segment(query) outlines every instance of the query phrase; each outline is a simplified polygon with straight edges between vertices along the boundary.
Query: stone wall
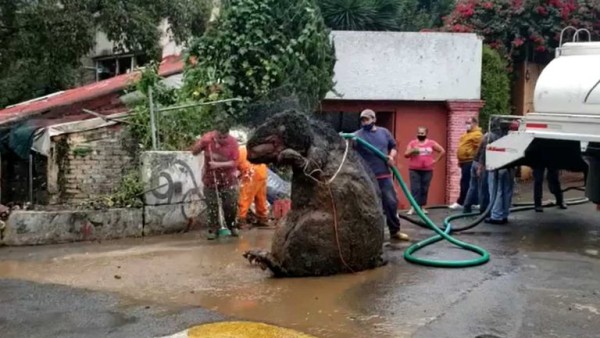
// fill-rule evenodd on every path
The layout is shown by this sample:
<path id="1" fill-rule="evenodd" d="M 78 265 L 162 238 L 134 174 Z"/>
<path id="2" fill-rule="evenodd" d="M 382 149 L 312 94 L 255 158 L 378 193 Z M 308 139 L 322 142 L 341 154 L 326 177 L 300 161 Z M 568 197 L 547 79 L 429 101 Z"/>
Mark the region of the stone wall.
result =
<path id="1" fill-rule="evenodd" d="M 135 162 L 128 149 L 131 143 L 127 138 L 126 128 L 121 125 L 114 126 L 76 133 L 57 136 L 52 139 L 52 147 L 48 165 L 48 182 L 49 204 L 62 204 L 75 205 L 100 196 L 112 193 L 119 185 L 122 178 L 135 166 Z"/>
<path id="2" fill-rule="evenodd" d="M 0 243 L 7 245 L 34 245 L 64 243 L 70 242 L 115 239 L 130 237 L 141 237 L 143 233 L 142 218 L 142 209 L 111 209 L 106 210 L 56 211 L 52 212 L 42 211 L 16 211 L 12 212 L 0 239 Z"/>
<path id="3" fill-rule="evenodd" d="M 141 154 L 140 176 L 145 187 L 144 209 L 70 210 L 64 206 L 54 206 L 66 210 L 56 211 L 16 211 L 11 214 L 4 229 L 0 229 L 0 244 L 11 245 L 34 245 L 147 236 L 193 230 L 206 226 L 201 175 L 203 165 L 201 157 L 195 157 L 189 152 L 150 151 Z M 120 145 L 125 134 L 119 129 L 99 129 L 94 131 L 70 135 L 55 142 L 52 152 L 54 167 L 54 188 L 61 187 L 60 183 L 65 182 L 67 190 L 58 189 L 53 196 L 57 201 L 73 203 L 105 194 L 118 187 L 119 181 L 123 174 L 133 167 L 133 160 Z"/>

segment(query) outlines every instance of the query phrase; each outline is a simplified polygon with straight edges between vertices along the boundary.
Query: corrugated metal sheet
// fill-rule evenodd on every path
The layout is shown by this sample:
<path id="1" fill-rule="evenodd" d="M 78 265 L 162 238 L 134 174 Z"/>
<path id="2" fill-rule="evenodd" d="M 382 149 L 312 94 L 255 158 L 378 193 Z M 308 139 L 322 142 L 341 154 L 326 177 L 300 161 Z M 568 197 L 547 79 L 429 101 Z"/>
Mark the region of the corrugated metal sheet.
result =
<path id="1" fill-rule="evenodd" d="M 135 81 L 140 72 L 133 72 L 135 73 L 126 74 L 80 87 L 56 93 L 40 98 L 31 100 L 0 110 L 0 124 L 11 122 L 26 117 L 35 115 L 58 107 L 67 106 L 80 102 L 89 100 L 122 90 Z M 168 56 L 161 63 L 159 73 L 162 76 L 167 76 L 183 72 L 184 63 L 181 56 Z"/>

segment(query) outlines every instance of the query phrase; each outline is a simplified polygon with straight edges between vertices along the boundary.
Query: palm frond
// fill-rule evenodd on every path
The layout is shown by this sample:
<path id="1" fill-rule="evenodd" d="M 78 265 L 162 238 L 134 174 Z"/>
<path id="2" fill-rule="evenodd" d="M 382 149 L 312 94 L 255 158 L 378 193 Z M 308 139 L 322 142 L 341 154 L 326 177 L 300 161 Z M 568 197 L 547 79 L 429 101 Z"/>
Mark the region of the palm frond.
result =
<path id="1" fill-rule="evenodd" d="M 397 28 L 396 20 L 399 6 L 399 0 L 320 0 L 319 3 L 325 22 L 329 27 L 335 30 L 393 30 Z"/>

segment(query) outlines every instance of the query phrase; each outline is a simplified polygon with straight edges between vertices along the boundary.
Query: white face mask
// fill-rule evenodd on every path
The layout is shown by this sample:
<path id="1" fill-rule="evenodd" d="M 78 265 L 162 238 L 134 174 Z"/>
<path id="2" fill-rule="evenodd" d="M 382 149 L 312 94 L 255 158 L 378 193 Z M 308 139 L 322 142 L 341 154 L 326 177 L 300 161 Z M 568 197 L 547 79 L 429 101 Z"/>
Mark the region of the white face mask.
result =
<path id="1" fill-rule="evenodd" d="M 467 129 L 469 132 L 472 128 L 472 124 L 466 124 Z"/>

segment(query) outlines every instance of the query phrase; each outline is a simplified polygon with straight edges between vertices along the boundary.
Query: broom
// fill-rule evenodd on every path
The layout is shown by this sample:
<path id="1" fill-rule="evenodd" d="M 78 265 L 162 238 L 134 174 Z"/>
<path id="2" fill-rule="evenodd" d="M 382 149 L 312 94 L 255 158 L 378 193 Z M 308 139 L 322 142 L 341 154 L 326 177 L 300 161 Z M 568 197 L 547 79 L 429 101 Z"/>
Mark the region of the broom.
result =
<path id="1" fill-rule="evenodd" d="M 218 235 L 219 237 L 224 236 L 231 236 L 231 232 L 228 228 L 224 226 L 224 217 L 222 209 L 222 200 L 221 202 L 216 176 L 216 171 L 213 172 L 213 176 L 215 187 L 216 195 L 218 203 L 218 213 L 219 223 L 220 227 L 218 231 Z M 211 148 L 209 144 L 209 155 L 211 162 L 215 162 L 214 161 Z"/>

